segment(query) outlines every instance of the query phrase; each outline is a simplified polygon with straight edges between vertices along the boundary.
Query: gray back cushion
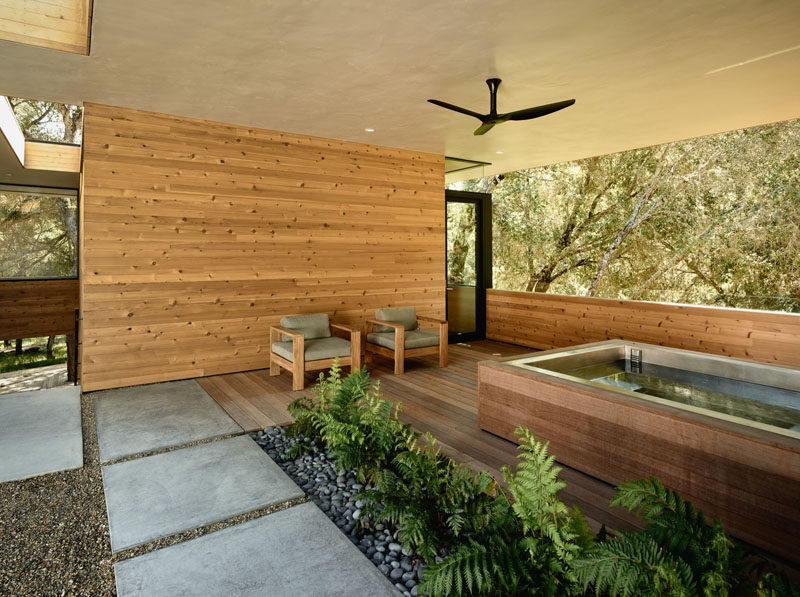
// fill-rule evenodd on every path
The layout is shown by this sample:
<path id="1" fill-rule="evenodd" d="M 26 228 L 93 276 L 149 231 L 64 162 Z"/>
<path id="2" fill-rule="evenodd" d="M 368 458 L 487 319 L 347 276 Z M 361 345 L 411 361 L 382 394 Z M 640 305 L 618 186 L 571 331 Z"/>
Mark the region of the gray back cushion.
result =
<path id="1" fill-rule="evenodd" d="M 394 323 L 403 324 L 405 330 L 410 331 L 418 328 L 418 323 L 416 315 L 416 311 L 413 305 L 408 307 L 385 308 L 376 310 L 376 320 L 393 322 Z M 387 326 L 376 325 L 376 332 L 393 332 L 394 328 Z"/>
<path id="2" fill-rule="evenodd" d="M 305 339 L 327 338 L 332 336 L 331 335 L 328 313 L 319 313 L 321 314 L 298 315 L 283 317 L 280 322 L 281 326 L 295 331 L 302 332 Z M 285 335 L 282 340 L 287 341 L 292 339 Z"/>

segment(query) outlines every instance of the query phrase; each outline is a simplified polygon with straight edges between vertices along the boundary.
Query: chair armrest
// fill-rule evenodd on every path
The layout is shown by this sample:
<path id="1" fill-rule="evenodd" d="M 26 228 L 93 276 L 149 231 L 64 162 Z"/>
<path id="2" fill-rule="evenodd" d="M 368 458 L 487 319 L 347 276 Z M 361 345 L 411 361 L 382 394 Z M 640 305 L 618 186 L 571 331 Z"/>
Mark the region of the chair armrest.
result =
<path id="1" fill-rule="evenodd" d="M 386 321 L 382 321 L 373 319 L 367 319 L 366 322 L 368 324 L 382 325 L 394 328 L 395 330 L 400 329 L 404 329 L 404 325 L 398 323 Z"/>
<path id="2" fill-rule="evenodd" d="M 361 332 L 361 327 L 351 326 L 347 325 L 338 323 L 330 322 L 330 327 L 335 328 L 351 333 L 357 332 Z"/>
<path id="3" fill-rule="evenodd" d="M 425 316 L 417 315 L 417 319 L 421 321 L 424 321 L 439 324 L 447 323 L 447 321 L 445 320 L 440 319 L 428 316 Z"/>
<path id="4" fill-rule="evenodd" d="M 273 331 L 280 334 L 284 334 L 291 337 L 293 341 L 297 337 L 303 338 L 303 333 L 293 330 L 279 326 L 270 326 L 270 333 L 273 334 Z"/>

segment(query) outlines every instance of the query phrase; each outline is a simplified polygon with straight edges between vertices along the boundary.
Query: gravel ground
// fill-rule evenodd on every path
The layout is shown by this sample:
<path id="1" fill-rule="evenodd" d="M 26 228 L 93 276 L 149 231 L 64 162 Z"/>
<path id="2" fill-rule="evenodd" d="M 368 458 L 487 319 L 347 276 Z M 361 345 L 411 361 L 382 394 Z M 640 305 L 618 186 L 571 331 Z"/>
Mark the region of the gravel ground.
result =
<path id="1" fill-rule="evenodd" d="M 90 396 L 83 395 L 81 399 L 84 451 L 84 468 L 49 474 L 30 479 L 0 484 L 0 595 L 73 596 L 116 595 L 115 590 L 102 480 L 98 456 L 94 414 Z"/>
<path id="2" fill-rule="evenodd" d="M 355 496 L 365 488 L 356 479 L 353 470 L 338 473 L 330 453 L 314 440 L 295 438 L 286 438 L 284 428 L 272 427 L 251 435 L 262 448 L 306 493 L 309 499 L 319 506 L 326 514 L 396 587 L 405 597 L 416 597 L 419 583 L 423 577 L 424 565 L 416 554 L 403 548 L 397 538 L 397 532 L 381 523 L 375 524 L 362 516 L 363 503 Z M 294 460 L 286 460 L 285 453 L 299 441 L 310 442 L 311 449 L 308 455 Z"/>

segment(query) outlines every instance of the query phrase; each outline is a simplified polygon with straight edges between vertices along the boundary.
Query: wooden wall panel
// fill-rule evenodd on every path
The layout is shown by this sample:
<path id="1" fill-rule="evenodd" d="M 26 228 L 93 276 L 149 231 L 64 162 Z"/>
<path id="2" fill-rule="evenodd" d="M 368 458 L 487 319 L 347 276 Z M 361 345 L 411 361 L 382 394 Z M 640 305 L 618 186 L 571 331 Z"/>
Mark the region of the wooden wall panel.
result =
<path id="1" fill-rule="evenodd" d="M 89 54 L 92 12 L 92 0 L 0 0 L 0 39 L 52 49 L 66 51 L 85 55 Z"/>
<path id="2" fill-rule="evenodd" d="M 25 168 L 31 169 L 79 173 L 81 162 L 81 146 L 77 145 L 25 140 Z"/>
<path id="3" fill-rule="evenodd" d="M 34 280 L 0 281 L 0 340 L 6 340 L 66 334 L 74 334 L 74 311 L 78 306 L 78 279 L 69 280 Z"/>
<path id="4" fill-rule="evenodd" d="M 389 305 L 415 305 L 422 314 L 445 316 L 445 240 L 444 163 L 443 156 L 262 130 L 92 104 L 86 104 L 84 118 L 84 167 L 82 183 L 81 297 L 83 320 L 82 386 L 90 390 L 261 368 L 267 366 L 268 326 L 288 313 L 327 312 L 342 322 L 359 323 L 377 308 Z"/>
<path id="5" fill-rule="evenodd" d="M 657 303 L 495 290 L 488 290 L 487 295 L 487 338 L 539 349 L 549 349 L 617 338 L 785 365 L 800 367 L 800 314 Z"/>

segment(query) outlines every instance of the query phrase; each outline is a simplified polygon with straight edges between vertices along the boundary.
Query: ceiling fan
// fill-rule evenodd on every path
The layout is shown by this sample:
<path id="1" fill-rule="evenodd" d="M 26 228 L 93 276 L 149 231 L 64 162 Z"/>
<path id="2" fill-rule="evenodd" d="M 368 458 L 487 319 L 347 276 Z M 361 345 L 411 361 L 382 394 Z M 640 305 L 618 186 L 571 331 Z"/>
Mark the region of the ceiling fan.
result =
<path id="1" fill-rule="evenodd" d="M 497 91 L 501 82 L 500 78 L 492 78 L 485 80 L 490 90 L 490 112 L 484 115 L 440 100 L 429 99 L 428 102 L 448 109 L 477 118 L 483 123 L 474 131 L 474 135 L 484 135 L 496 125 L 511 120 L 517 121 L 538 118 L 570 106 L 575 103 L 575 99 L 571 99 L 530 108 L 510 112 L 498 115 L 497 108 Z"/>

